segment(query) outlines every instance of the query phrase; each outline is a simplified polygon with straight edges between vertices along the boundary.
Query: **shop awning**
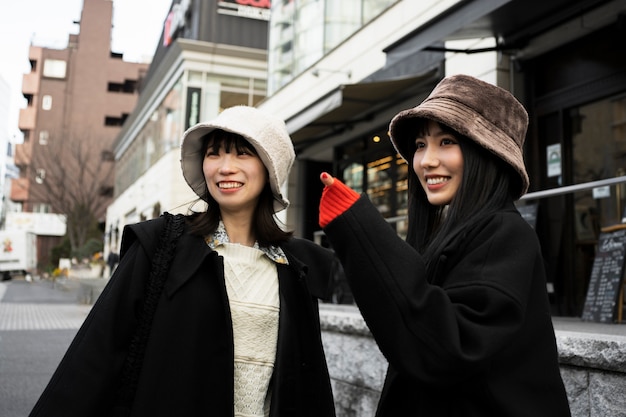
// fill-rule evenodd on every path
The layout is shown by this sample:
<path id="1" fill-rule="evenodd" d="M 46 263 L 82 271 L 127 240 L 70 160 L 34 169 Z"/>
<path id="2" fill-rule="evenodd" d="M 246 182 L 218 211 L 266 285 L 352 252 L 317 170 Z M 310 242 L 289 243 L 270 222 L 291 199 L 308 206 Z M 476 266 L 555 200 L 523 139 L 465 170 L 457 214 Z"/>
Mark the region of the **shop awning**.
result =
<path id="1" fill-rule="evenodd" d="M 366 120 L 372 120 L 374 112 L 383 107 L 388 107 L 391 103 L 400 101 L 414 95 L 426 86 L 433 87 L 429 83 L 436 81 L 436 71 L 431 71 L 416 76 L 380 81 L 341 85 L 308 107 L 303 111 L 286 121 L 287 128 L 295 144 L 323 138 L 342 131 L 346 126 Z"/>

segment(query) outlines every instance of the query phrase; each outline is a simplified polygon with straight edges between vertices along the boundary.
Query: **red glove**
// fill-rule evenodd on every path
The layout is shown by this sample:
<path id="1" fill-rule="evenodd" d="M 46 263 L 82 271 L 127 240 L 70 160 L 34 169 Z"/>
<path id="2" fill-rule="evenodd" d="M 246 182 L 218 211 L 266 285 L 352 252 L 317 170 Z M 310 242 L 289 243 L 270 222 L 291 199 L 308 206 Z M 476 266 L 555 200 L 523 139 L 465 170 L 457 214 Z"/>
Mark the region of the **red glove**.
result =
<path id="1" fill-rule="evenodd" d="M 355 191 L 347 186 L 342 182 L 335 178 L 332 184 L 324 187 L 320 201 L 319 214 L 319 223 L 322 228 L 326 227 L 329 223 L 352 206 L 355 201 L 359 199 L 360 195 Z M 321 177 L 328 178 L 323 176 L 328 174 L 324 173 Z"/>

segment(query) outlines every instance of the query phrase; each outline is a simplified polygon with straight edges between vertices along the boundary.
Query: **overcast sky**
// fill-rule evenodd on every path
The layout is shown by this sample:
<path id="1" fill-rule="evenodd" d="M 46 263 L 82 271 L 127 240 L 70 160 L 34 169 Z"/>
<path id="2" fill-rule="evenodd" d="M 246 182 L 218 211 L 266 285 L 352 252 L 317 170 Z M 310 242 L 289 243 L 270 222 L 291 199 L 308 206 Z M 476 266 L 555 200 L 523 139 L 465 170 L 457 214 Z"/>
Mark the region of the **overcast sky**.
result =
<path id="1" fill-rule="evenodd" d="M 17 117 L 24 101 L 21 92 L 22 75 L 29 71 L 28 62 L 28 50 L 31 43 L 37 46 L 62 49 L 66 47 L 69 34 L 77 34 L 80 28 L 72 22 L 80 20 L 83 0 L 0 0 L 0 75 L 11 87 L 11 112 L 9 116 L 9 129 L 17 128 Z M 125 61 L 143 62 L 150 59 L 157 46 L 165 18 L 173 0 L 113 0 L 113 18 L 112 51 L 124 54 Z"/>

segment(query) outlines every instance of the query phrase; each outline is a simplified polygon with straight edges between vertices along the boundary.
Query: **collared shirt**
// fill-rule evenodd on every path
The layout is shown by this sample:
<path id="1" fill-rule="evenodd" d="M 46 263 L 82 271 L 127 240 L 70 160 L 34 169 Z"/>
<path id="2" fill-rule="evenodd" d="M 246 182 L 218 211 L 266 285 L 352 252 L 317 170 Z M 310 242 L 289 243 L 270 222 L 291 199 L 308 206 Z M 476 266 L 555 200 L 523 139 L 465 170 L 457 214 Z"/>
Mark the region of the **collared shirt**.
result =
<path id="1" fill-rule="evenodd" d="M 205 237 L 205 241 L 210 248 L 214 250 L 221 245 L 225 243 L 231 243 L 223 223 L 221 219 L 216 230 L 213 234 Z M 288 260 L 283 250 L 278 246 L 260 247 L 256 241 L 253 248 L 260 250 L 271 260 L 279 264 L 288 264 Z"/>

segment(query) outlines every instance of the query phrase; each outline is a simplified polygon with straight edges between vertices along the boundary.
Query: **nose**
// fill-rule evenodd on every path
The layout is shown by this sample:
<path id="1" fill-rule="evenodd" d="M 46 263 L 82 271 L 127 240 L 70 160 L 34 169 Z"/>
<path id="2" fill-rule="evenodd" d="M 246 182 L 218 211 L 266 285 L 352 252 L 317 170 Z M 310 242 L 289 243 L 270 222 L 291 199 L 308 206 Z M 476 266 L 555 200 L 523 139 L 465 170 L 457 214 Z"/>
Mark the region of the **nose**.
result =
<path id="1" fill-rule="evenodd" d="M 439 160 L 437 150 L 437 148 L 432 146 L 427 146 L 420 154 L 420 163 L 419 163 L 422 168 L 429 168 L 437 166 L 439 164 Z"/>
<path id="2" fill-rule="evenodd" d="M 221 162 L 219 166 L 219 172 L 222 174 L 228 174 L 234 172 L 236 169 L 235 158 L 233 154 L 234 153 L 223 153 L 222 157 L 220 158 Z"/>

